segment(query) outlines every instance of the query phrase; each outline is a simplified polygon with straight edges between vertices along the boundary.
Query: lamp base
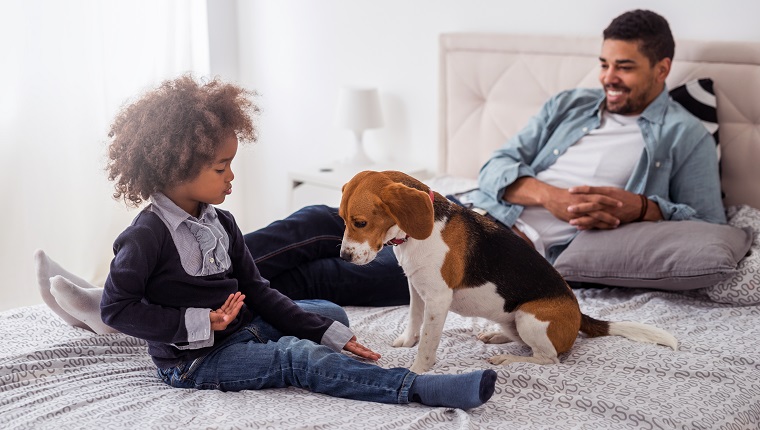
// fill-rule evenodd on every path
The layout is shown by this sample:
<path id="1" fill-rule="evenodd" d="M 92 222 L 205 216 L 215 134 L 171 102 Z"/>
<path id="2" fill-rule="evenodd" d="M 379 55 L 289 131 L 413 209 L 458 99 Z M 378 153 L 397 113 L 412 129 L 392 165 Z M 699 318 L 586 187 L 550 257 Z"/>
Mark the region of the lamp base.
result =
<path id="1" fill-rule="evenodd" d="M 346 165 L 355 166 L 368 166 L 374 164 L 374 162 L 366 153 L 363 147 L 363 145 L 361 133 L 357 133 L 355 141 L 355 149 L 352 155 L 346 158 L 342 163 Z"/>

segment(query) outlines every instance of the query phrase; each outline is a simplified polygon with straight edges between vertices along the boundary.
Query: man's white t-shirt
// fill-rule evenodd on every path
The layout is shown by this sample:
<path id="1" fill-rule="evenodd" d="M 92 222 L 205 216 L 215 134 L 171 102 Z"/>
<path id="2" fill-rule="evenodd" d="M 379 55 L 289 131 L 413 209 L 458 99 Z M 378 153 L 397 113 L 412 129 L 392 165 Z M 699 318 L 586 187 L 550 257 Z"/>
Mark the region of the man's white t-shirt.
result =
<path id="1" fill-rule="evenodd" d="M 584 185 L 595 186 L 607 186 L 624 188 L 644 148 L 644 142 L 637 122 L 638 116 L 627 116 L 604 112 L 600 127 L 590 132 L 569 148 L 552 166 L 536 175 L 537 179 L 551 185 L 562 188 Z M 545 256 L 545 250 L 554 244 L 564 242 L 574 235 L 577 229 L 568 223 L 555 217 L 545 208 L 538 206 L 526 206 L 515 225 L 528 236 L 541 254 Z"/>

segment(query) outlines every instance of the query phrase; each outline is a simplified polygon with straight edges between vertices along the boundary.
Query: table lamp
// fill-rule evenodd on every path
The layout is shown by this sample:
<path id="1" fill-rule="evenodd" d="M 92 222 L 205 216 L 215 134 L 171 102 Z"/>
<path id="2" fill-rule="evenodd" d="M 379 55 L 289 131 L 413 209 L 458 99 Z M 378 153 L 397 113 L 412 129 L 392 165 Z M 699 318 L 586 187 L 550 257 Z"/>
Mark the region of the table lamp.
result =
<path id="1" fill-rule="evenodd" d="M 355 139 L 355 151 L 345 162 L 350 165 L 369 165 L 374 162 L 366 153 L 363 146 L 363 135 L 365 130 L 382 127 L 383 121 L 377 88 L 344 88 L 340 91 L 336 114 L 336 124 L 353 132 Z"/>

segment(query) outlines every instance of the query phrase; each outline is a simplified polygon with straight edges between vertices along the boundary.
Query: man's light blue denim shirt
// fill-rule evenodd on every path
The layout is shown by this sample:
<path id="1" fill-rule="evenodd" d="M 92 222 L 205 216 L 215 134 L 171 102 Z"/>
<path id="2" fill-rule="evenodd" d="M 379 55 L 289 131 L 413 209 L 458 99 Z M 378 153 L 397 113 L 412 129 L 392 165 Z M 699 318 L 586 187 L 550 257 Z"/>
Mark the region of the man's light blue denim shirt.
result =
<path id="1" fill-rule="evenodd" d="M 697 219 L 720 224 L 727 223 L 722 202 L 716 144 L 712 136 L 702 124 L 679 104 L 671 99 L 666 88 L 642 113 L 638 121 L 645 144 L 645 149 L 625 187 L 627 191 L 643 194 L 658 204 L 665 220 L 684 220 Z M 592 130 L 600 127 L 602 107 L 605 97 L 603 89 L 572 89 L 560 93 L 551 98 L 518 134 L 508 140 L 481 169 L 479 176 L 479 189 L 469 196 L 476 207 L 482 208 L 507 226 L 512 226 L 521 214 L 523 206 L 511 204 L 502 199 L 505 188 L 521 177 L 534 176 L 552 165 L 567 149 Z M 549 247 L 546 257 L 552 263 L 566 247 L 566 243 Z"/>

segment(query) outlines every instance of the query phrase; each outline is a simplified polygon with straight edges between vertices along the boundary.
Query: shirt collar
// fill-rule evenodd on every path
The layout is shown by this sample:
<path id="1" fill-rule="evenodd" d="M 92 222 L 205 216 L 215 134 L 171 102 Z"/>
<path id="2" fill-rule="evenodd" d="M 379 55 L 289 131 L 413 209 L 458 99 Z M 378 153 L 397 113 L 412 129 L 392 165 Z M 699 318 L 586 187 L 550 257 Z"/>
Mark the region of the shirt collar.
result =
<path id="1" fill-rule="evenodd" d="M 150 196 L 150 200 L 154 208 L 158 209 L 170 227 L 175 231 L 186 219 L 209 222 L 213 221 L 217 216 L 216 212 L 212 206 L 207 204 L 201 204 L 201 208 L 200 215 L 197 219 L 183 210 L 170 199 L 159 191 Z"/>
<path id="2" fill-rule="evenodd" d="M 664 118 L 670 97 L 667 86 L 664 86 L 663 90 L 645 109 L 641 114 L 641 117 L 653 123 L 663 124 Z"/>

